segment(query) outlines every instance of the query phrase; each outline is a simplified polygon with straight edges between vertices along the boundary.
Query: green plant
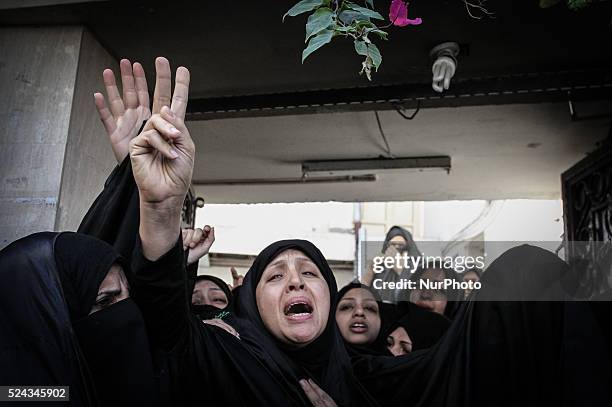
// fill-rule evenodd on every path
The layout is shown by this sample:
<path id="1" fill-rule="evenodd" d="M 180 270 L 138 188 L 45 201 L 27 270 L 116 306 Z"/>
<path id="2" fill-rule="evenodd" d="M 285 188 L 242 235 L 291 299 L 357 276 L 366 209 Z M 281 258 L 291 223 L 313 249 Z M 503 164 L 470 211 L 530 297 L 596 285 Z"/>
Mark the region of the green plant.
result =
<path id="1" fill-rule="evenodd" d="M 382 55 L 377 45 L 373 42 L 373 38 L 384 40 L 388 40 L 388 33 L 386 29 L 395 24 L 399 26 L 412 25 L 417 25 L 421 23 L 421 19 L 411 20 L 407 18 L 407 5 L 403 1 L 394 0 L 392 4 L 401 3 L 399 11 L 401 15 L 396 13 L 396 19 L 385 25 L 381 25 L 385 18 L 375 10 L 373 0 L 365 0 L 362 6 L 354 2 L 343 0 L 303 0 L 293 6 L 283 17 L 283 21 L 287 16 L 295 16 L 310 12 L 306 25 L 305 42 L 306 46 L 302 53 L 302 63 L 314 52 L 323 46 L 331 42 L 334 37 L 341 37 L 352 39 L 356 53 L 364 57 L 360 74 L 365 74 L 370 81 L 373 69 L 377 71 L 382 62 Z"/>

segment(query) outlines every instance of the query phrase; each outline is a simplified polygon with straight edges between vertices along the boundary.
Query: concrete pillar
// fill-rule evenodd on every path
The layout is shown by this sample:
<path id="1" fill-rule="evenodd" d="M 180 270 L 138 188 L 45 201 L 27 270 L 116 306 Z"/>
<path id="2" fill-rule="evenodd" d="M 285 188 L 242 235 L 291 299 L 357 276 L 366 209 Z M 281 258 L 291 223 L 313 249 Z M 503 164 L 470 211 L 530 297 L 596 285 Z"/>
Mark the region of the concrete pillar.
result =
<path id="1" fill-rule="evenodd" d="M 100 72 L 107 66 L 117 70 L 117 63 L 85 28 L 75 26 L 71 27 L 7 27 L 0 30 L 0 248 L 19 238 L 38 231 L 53 230 L 75 230 L 92 201 L 102 188 L 106 178 L 116 163 L 93 103 L 93 91 L 104 90 Z"/>

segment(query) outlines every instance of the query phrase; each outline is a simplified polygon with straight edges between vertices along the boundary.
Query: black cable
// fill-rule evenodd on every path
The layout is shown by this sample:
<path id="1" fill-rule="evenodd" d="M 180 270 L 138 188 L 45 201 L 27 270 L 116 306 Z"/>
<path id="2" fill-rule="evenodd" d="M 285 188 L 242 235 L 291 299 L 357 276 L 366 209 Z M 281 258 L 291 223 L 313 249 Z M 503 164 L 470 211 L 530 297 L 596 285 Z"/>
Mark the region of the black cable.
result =
<path id="1" fill-rule="evenodd" d="M 380 133 L 386 147 L 386 151 L 388 156 L 388 158 L 395 158 L 391 152 L 390 146 L 387 139 L 382 127 L 378 112 L 379 111 L 375 111 L 375 115 Z"/>
<path id="2" fill-rule="evenodd" d="M 420 110 L 420 100 L 417 100 L 417 105 L 416 109 L 411 115 L 407 115 L 401 111 L 400 107 L 401 106 L 397 104 L 393 104 L 394 107 L 397 113 L 405 119 L 408 120 L 413 120 Z"/>

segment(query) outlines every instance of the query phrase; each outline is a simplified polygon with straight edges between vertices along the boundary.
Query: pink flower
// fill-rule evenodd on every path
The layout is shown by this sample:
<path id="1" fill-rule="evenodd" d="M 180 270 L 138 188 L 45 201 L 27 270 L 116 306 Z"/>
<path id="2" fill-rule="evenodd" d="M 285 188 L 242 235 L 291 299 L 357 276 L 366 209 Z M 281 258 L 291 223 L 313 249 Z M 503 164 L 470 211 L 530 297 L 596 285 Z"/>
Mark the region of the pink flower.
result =
<path id="1" fill-rule="evenodd" d="M 419 25 L 423 22 L 421 18 L 409 19 L 407 15 L 408 15 L 407 3 L 402 0 L 393 0 L 390 5 L 389 18 L 393 25 L 402 27 L 410 25 Z"/>

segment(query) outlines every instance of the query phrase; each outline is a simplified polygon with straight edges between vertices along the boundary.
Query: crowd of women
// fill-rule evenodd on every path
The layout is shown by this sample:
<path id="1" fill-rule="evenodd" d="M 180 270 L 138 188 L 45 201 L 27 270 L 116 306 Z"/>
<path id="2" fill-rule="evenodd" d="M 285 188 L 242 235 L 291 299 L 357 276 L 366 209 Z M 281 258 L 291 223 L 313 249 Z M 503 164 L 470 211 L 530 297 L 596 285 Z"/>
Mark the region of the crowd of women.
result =
<path id="1" fill-rule="evenodd" d="M 170 62 L 158 57 L 152 108 L 142 65 L 121 60 L 122 96 L 111 69 L 103 72 L 107 97 L 96 92 L 95 102 L 119 163 L 76 232 L 42 232 L 20 239 L 0 251 L 0 386 L 69 386 L 71 405 L 208 405 L 322 406 L 385 405 L 418 406 L 563 405 L 610 405 L 610 357 L 607 303 L 560 301 L 568 290 L 559 283 L 570 268 L 553 253 L 531 246 L 519 246 L 501 255 L 482 275 L 482 289 L 472 293 L 449 291 L 379 292 L 369 286 L 372 276 L 339 289 L 326 259 L 316 246 L 305 240 L 286 240 L 272 243 L 259 254 L 242 281 L 238 275 L 233 288 L 213 276 L 197 275 L 197 263 L 215 241 L 214 228 L 181 230 L 181 211 L 193 171 L 195 147 L 184 121 L 190 79 L 188 69 L 178 67 L 172 93 Z M 409 233 L 401 228 L 390 229 L 382 251 L 418 251 Z M 409 278 L 459 278 L 449 269 L 422 269 Z M 541 301 L 519 301 L 521 284 L 526 284 L 540 296 Z M 403 270 L 387 270 L 381 278 L 391 281 L 402 277 Z M 480 270 L 471 270 L 464 278 L 481 278 Z"/>

